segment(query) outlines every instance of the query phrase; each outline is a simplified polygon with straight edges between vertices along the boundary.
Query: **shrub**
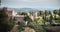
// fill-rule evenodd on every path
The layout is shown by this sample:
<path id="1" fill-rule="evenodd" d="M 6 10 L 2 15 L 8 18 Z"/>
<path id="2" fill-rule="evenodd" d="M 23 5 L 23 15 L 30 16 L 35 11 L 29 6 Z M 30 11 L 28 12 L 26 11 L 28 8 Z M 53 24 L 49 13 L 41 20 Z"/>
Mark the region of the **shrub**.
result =
<path id="1" fill-rule="evenodd" d="M 18 25 L 18 29 L 20 32 L 24 30 L 25 28 L 25 26 L 23 22 L 20 22 L 19 27 Z"/>
<path id="2" fill-rule="evenodd" d="M 37 23 L 33 21 L 31 22 L 27 25 L 31 28 L 32 28 L 37 32 L 45 32 L 45 30 L 41 27 L 43 26 L 39 26 L 41 25 Z"/>

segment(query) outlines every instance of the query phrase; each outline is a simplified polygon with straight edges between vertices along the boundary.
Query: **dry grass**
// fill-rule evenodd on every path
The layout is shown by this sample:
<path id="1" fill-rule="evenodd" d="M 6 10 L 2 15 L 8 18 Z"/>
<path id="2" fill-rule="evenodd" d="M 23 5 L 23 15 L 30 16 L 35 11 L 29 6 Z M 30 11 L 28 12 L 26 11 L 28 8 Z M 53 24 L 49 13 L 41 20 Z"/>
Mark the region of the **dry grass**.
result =
<path id="1" fill-rule="evenodd" d="M 24 31 L 20 31 L 23 32 L 35 32 L 35 30 L 31 28 L 27 27 L 26 26 Z M 15 27 L 9 32 L 19 32 L 18 27 L 18 25 L 13 26 Z"/>
<path id="2" fill-rule="evenodd" d="M 35 32 L 35 30 L 31 28 L 27 27 L 26 26 L 24 31 L 21 32 Z"/>
<path id="3" fill-rule="evenodd" d="M 18 32 L 18 25 L 13 26 L 15 27 L 9 32 Z"/>

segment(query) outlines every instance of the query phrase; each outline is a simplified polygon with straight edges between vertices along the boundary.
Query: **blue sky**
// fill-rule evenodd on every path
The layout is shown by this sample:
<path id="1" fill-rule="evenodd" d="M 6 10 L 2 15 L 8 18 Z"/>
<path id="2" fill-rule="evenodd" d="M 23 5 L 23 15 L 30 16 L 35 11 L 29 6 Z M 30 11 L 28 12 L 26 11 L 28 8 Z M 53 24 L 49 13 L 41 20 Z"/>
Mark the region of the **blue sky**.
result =
<path id="1" fill-rule="evenodd" d="M 60 8 L 60 0 L 1 0 L 1 7 L 5 7 L 16 8 L 30 8 L 43 9 L 56 9 Z"/>

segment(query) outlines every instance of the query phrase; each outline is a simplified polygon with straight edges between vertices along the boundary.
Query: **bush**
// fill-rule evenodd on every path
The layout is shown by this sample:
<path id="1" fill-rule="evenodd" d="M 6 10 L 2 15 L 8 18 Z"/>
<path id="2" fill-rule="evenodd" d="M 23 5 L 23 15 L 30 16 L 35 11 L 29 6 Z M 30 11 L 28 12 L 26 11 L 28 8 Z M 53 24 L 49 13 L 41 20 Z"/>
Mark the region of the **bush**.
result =
<path id="1" fill-rule="evenodd" d="M 32 28 L 37 32 L 45 32 L 45 30 L 41 27 L 43 26 L 39 26 L 41 25 L 37 23 L 33 21 L 31 22 L 27 25 L 31 28 Z"/>
<path id="2" fill-rule="evenodd" d="M 24 30 L 25 30 L 25 26 L 23 22 L 20 22 L 19 27 L 18 25 L 18 29 L 20 32 Z"/>
<path id="3" fill-rule="evenodd" d="M 35 18 L 34 21 L 35 22 L 41 25 L 42 24 L 44 24 L 44 20 L 43 19 L 39 17 L 40 18 Z"/>

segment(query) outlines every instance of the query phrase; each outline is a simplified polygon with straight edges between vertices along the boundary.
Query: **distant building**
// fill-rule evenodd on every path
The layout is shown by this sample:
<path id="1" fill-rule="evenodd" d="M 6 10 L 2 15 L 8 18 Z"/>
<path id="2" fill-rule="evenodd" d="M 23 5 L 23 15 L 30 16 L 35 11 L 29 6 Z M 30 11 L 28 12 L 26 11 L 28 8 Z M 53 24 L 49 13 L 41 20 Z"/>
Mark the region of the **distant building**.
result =
<path id="1" fill-rule="evenodd" d="M 15 16 L 16 22 L 16 23 L 20 22 L 24 22 L 25 23 L 24 17 L 26 16 L 22 15 L 17 15 Z"/>
<path id="2" fill-rule="evenodd" d="M 35 20 L 33 19 L 38 17 L 38 12 L 29 12 L 27 13 L 29 17 L 33 20 Z"/>
<path id="3" fill-rule="evenodd" d="M 11 16 L 16 16 L 17 13 L 13 10 L 8 10 L 8 15 Z"/>
<path id="4" fill-rule="evenodd" d="M 36 19 L 38 16 L 38 12 L 33 12 L 33 15 Z"/>

